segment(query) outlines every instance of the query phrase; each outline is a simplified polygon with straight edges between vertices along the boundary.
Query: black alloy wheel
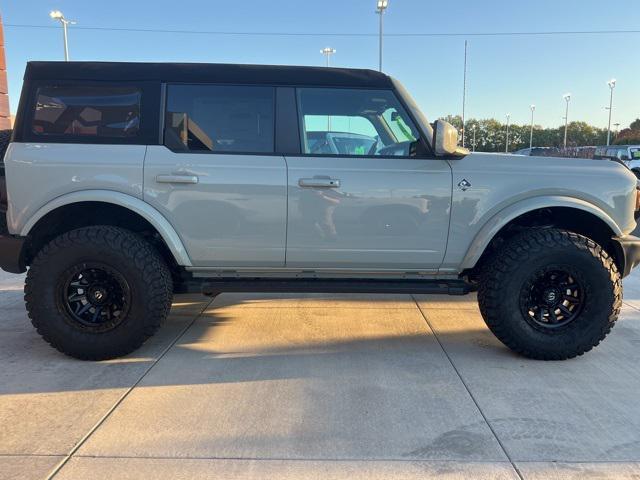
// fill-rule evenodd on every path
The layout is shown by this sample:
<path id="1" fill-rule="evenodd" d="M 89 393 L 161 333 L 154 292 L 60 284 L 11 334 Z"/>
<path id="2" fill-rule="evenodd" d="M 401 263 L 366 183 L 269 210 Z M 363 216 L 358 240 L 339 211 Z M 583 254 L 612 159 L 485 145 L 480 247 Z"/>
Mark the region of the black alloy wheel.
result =
<path id="1" fill-rule="evenodd" d="M 60 299 L 63 303 L 66 313 L 71 324 L 79 328 L 97 333 L 108 331 L 116 327 L 127 318 L 131 303 L 131 290 L 126 280 L 120 272 L 106 265 L 95 263 L 84 263 L 73 267 L 69 270 L 60 283 Z"/>
<path id="2" fill-rule="evenodd" d="M 521 311 L 525 318 L 536 328 L 553 329 L 564 327 L 578 318 L 584 305 L 584 291 L 575 273 L 571 273 L 568 266 L 551 266 L 534 272 L 522 286 L 520 300 Z"/>

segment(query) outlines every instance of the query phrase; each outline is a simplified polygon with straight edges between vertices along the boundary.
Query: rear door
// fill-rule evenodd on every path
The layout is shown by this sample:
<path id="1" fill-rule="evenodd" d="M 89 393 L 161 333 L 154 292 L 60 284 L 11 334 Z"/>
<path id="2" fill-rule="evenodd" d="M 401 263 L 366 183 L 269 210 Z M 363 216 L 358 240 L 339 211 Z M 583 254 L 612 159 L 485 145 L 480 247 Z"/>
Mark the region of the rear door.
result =
<path id="1" fill-rule="evenodd" d="M 288 167 L 288 190 L 287 267 L 370 270 L 437 270 L 443 259 L 448 235 L 452 180 L 451 168 L 446 161 L 428 157 L 416 126 L 392 91 L 330 88 L 298 88 L 297 95 L 302 154 L 286 156 Z"/>
<path id="2" fill-rule="evenodd" d="M 205 267 L 283 267 L 285 260 L 286 211 L 286 164 L 283 155 L 275 155 L 275 88 L 267 86 L 203 85 L 167 85 L 164 145 L 147 147 L 144 176 L 144 199 L 162 213 L 173 226 L 182 240 L 194 266 Z"/>

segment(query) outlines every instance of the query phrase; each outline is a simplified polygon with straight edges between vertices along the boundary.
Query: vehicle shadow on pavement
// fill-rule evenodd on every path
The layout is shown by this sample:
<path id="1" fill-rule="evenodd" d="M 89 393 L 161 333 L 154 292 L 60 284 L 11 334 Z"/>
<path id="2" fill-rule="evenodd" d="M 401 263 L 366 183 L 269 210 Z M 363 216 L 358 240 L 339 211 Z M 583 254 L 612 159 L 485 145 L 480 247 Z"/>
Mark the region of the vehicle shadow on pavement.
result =
<path id="1" fill-rule="evenodd" d="M 516 356 L 496 339 L 483 323 L 473 296 L 224 294 L 213 300 L 198 295 L 176 296 L 167 324 L 137 352 L 118 360 L 85 362 L 68 358 L 46 345 L 29 324 L 19 289 L 0 290 L 3 315 L 0 330 L 0 455 L 65 455 L 115 405 L 119 405 L 80 450 L 79 455 L 207 457 L 451 459 L 505 461 L 486 424 L 487 420 L 512 457 L 524 461 L 640 461 L 640 406 L 637 401 L 640 390 L 640 311 L 627 305 L 609 340 L 581 358 L 564 362 L 539 362 Z M 630 303 L 636 300 L 635 285 L 630 285 Z M 593 416 L 605 404 L 608 416 Z"/>
<path id="2" fill-rule="evenodd" d="M 371 355 L 380 355 L 387 358 L 397 355 L 418 355 L 428 350 L 454 352 L 481 362 L 511 362 L 514 367 L 526 366 L 551 373 L 575 362 L 589 362 L 590 357 L 615 353 L 615 348 L 602 345 L 583 357 L 567 362 L 537 362 L 516 355 L 498 341 L 484 325 L 475 302 L 475 297 L 416 296 L 416 301 L 408 295 L 349 295 L 223 294 L 207 307 L 211 299 L 197 295 L 176 296 L 168 321 L 158 334 L 136 352 L 122 358 L 99 362 L 80 361 L 61 354 L 45 343 L 32 327 L 25 312 L 21 292 L 0 288 L 0 304 L 4 313 L 0 331 L 0 395 L 6 395 L 125 388 L 153 365 L 168 346 L 177 339 L 162 361 L 163 365 L 177 358 L 184 369 L 181 374 L 157 378 L 157 385 L 185 385 L 197 383 L 228 383 L 310 377 L 319 374 L 313 366 L 319 362 L 335 363 L 337 369 L 344 356 L 351 361 Z M 639 312 L 628 306 L 622 316 L 628 320 L 614 327 L 612 340 L 640 344 Z M 397 328 L 408 319 L 411 327 Z M 289 368 L 275 368 L 290 361 Z M 187 368 L 190 363 L 197 364 L 199 368 Z"/>
<path id="3" fill-rule="evenodd" d="M 194 322 L 165 356 L 164 364 L 174 355 L 192 362 L 209 364 L 203 379 L 198 369 L 188 368 L 180 375 L 163 377 L 159 385 L 188 384 L 199 381 L 228 383 L 314 376 L 314 363 L 325 361 L 340 363 L 340 356 L 348 356 L 351 360 L 369 355 L 393 356 L 418 354 L 428 349 L 441 350 L 415 302 L 411 298 L 390 301 L 384 296 L 352 296 L 347 300 L 334 297 L 250 295 L 241 300 L 223 295 L 202 313 L 210 299 L 198 296 L 177 296 L 168 320 L 159 333 L 137 351 L 119 359 L 97 362 L 80 361 L 63 355 L 44 342 L 31 325 L 25 312 L 21 292 L 3 290 L 0 296 L 4 319 L 0 325 L 0 364 L 4 366 L 0 373 L 0 395 L 87 391 L 128 387 L 140 375 L 153 364 L 168 345 L 197 317 Z M 498 342 L 482 324 L 469 330 L 444 333 L 447 343 L 465 343 L 471 341 L 490 349 L 502 358 L 518 358 Z M 402 321 L 407 314 L 411 317 L 412 329 L 397 331 L 391 319 L 382 327 L 371 319 L 392 311 Z M 274 367 L 292 361 L 292 368 L 281 370 Z"/>

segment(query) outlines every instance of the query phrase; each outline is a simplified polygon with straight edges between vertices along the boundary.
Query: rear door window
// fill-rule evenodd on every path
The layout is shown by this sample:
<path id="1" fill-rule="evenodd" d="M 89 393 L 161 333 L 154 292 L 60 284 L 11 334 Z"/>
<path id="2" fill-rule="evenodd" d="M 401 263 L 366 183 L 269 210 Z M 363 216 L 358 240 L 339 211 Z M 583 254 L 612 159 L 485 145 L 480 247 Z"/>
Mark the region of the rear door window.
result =
<path id="1" fill-rule="evenodd" d="M 37 136 L 124 138 L 135 137 L 139 133 L 140 125 L 141 92 L 137 87 L 99 85 L 101 86 L 52 86 L 40 87 L 37 91 L 36 104 L 31 129 L 33 134 Z"/>
<path id="2" fill-rule="evenodd" d="M 173 151 L 224 153 L 274 153 L 274 117 L 275 87 L 252 86 L 193 85 L 168 85 L 164 144 Z"/>

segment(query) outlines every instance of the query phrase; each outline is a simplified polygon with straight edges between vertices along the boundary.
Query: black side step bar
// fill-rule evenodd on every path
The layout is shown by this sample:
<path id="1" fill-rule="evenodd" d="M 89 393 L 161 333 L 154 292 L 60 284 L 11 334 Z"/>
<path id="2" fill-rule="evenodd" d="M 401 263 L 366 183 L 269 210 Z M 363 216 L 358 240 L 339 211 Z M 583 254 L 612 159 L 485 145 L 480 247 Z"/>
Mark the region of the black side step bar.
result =
<path id="1" fill-rule="evenodd" d="M 176 293 L 202 293 L 209 296 L 214 296 L 226 292 L 276 292 L 299 293 L 382 293 L 463 295 L 469 293 L 472 289 L 471 285 L 462 280 L 395 280 L 326 279 L 310 279 L 248 278 L 236 279 L 203 279 L 199 281 L 192 280 L 177 287 Z"/>

